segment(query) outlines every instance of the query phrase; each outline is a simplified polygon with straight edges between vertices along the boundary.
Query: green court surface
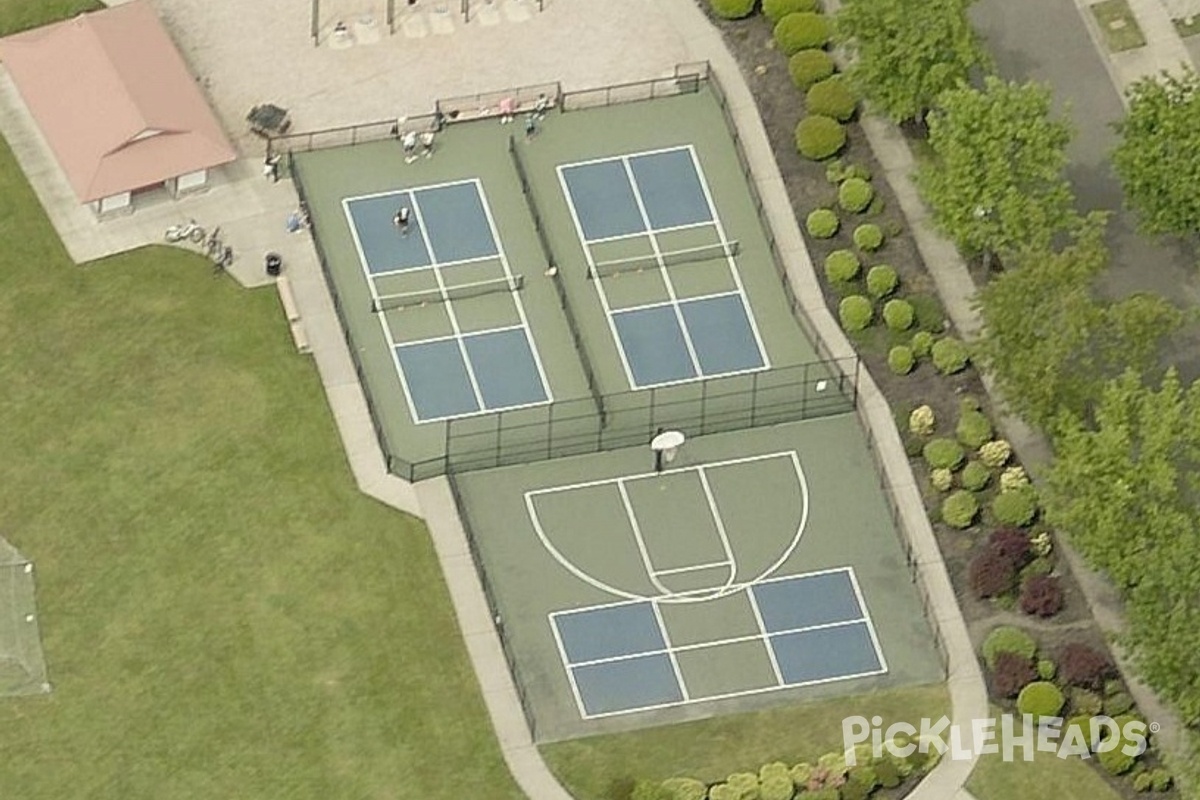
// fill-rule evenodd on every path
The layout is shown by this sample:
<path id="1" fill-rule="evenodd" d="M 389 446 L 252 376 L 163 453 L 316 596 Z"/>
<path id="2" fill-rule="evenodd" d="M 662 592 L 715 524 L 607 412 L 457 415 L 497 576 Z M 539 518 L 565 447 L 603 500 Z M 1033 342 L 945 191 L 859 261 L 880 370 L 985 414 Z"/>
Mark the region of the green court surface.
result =
<path id="1" fill-rule="evenodd" d="M 846 410 L 847 384 L 826 385 L 833 374 L 817 357 L 793 318 L 718 103 L 704 86 L 696 93 L 604 108 L 550 113 L 532 141 L 494 120 L 454 123 L 438 136 L 433 157 L 406 164 L 399 144 L 392 140 L 293 154 L 293 169 L 303 193 L 386 449 L 407 478 L 440 474 L 447 450 L 466 468 L 610 448 L 633 442 L 662 423 L 718 431 Z M 592 162 L 642 165 L 647 230 L 590 241 L 577 221 L 584 218 L 562 170 Z M 520 381 L 509 376 L 504 363 L 483 364 L 485 346 L 473 353 L 468 337 L 488 339 L 501 330 L 527 332 L 529 365 Z M 685 326 L 692 365 L 679 366 L 657 352 L 662 324 Z M 690 189 L 700 222 L 655 221 L 655 204 L 671 213 L 673 189 Z M 524 281 L 517 290 L 437 303 L 442 290 L 515 280 Z M 412 232 L 391 226 L 391 210 L 408 204 L 418 211 Z M 477 185 L 481 206 L 447 203 L 450 192 Z M 464 375 L 436 376 L 446 356 L 464 362 Z M 729 314 L 745 329 L 742 342 L 726 335 Z M 372 313 L 373 304 L 389 305 L 397 294 L 400 307 Z M 649 257 L 667 264 L 607 263 Z M 526 174 L 530 191 L 525 194 L 513 153 Z M 540 218 L 549 252 L 540 243 L 534 218 Z M 737 254 L 727 259 L 721 247 L 734 241 Z M 558 266 L 557 275 L 545 274 L 550 260 Z"/>
<path id="2" fill-rule="evenodd" d="M 659 474 L 648 447 L 458 475 L 454 478 L 539 741 L 638 728 L 792 702 L 941 681 L 941 664 L 855 416 L 841 416 L 692 439 Z"/>

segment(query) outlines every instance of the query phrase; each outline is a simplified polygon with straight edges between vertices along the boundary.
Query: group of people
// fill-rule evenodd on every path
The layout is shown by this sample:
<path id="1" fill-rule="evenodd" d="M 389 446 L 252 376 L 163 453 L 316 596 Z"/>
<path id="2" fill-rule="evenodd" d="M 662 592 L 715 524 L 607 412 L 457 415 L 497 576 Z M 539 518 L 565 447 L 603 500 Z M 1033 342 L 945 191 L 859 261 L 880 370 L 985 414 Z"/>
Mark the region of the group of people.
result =
<path id="1" fill-rule="evenodd" d="M 530 140 L 537 135 L 538 125 L 545 117 L 550 107 L 550 101 L 546 94 L 542 93 L 537 97 L 532 109 L 525 116 L 524 127 L 526 139 Z M 512 97 L 506 97 L 500 100 L 498 107 L 501 124 L 507 124 L 514 121 L 518 107 L 516 99 Z"/>

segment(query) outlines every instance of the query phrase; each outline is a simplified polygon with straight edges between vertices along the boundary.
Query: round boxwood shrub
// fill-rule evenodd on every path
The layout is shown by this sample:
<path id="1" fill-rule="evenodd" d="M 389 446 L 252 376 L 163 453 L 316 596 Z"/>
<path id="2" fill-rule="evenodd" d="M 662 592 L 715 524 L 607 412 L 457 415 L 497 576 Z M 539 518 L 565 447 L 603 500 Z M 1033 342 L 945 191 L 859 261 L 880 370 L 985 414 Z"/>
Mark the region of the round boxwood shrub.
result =
<path id="1" fill-rule="evenodd" d="M 922 330 L 915 333 L 912 338 L 910 345 L 918 358 L 925 358 L 929 356 L 934 342 L 934 338 L 932 334 L 927 331 Z"/>
<path id="2" fill-rule="evenodd" d="M 1040 679 L 1048 681 L 1053 680 L 1057 672 L 1057 665 L 1053 660 L 1047 659 L 1040 659 L 1037 663 L 1037 674 Z"/>
<path id="3" fill-rule="evenodd" d="M 898 287 L 899 279 L 894 267 L 884 264 L 872 266 L 868 272 L 866 280 L 868 294 L 873 298 L 881 299 L 891 294 Z"/>
<path id="4" fill-rule="evenodd" d="M 998 655 L 1003 652 L 1017 653 L 1029 660 L 1033 659 L 1036 653 L 1036 643 L 1029 635 L 1019 628 L 1008 626 L 999 626 L 990 632 L 982 646 L 982 652 L 989 669 L 994 669 Z"/>
<path id="5" fill-rule="evenodd" d="M 821 10 L 819 0 L 763 0 L 762 5 L 763 12 L 774 24 L 788 14 L 804 12 L 817 12 Z"/>
<path id="6" fill-rule="evenodd" d="M 760 777 L 759 786 L 759 800 L 792 800 L 795 790 L 794 784 L 785 770 L 782 776 L 774 774 Z"/>
<path id="7" fill-rule="evenodd" d="M 669 792 L 673 800 L 704 800 L 707 794 L 707 786 L 699 780 L 689 778 L 677 777 L 664 780 L 662 786 Z"/>
<path id="8" fill-rule="evenodd" d="M 1010 491 L 1002 491 L 993 499 L 991 507 L 992 513 L 997 522 L 1003 525 L 1009 525 L 1023 527 L 1029 525 L 1033 520 L 1037 510 L 1037 499 L 1036 492 L 1031 485 Z"/>
<path id="9" fill-rule="evenodd" d="M 882 229 L 873 223 L 865 223 L 856 227 L 853 234 L 853 240 L 856 247 L 866 252 L 873 252 L 877 250 L 882 246 L 884 239 L 884 235 Z"/>
<path id="10" fill-rule="evenodd" d="M 888 329 L 895 331 L 903 331 L 908 329 L 912 326 L 914 319 L 914 312 L 911 305 L 904 299 L 893 299 L 886 302 L 883 308 L 883 317 Z"/>
<path id="11" fill-rule="evenodd" d="M 1100 750 L 1097 754 L 1098 761 L 1110 775 L 1121 775 L 1131 770 L 1136 762 L 1136 756 L 1127 755 L 1123 749 L 1128 740 L 1124 740 L 1112 749 Z"/>
<path id="12" fill-rule="evenodd" d="M 755 0 L 710 0 L 711 8 L 716 15 L 724 19 L 740 19 L 748 16 L 753 12 L 755 5 Z"/>
<path id="13" fill-rule="evenodd" d="M 835 65 L 833 59 L 826 51 L 819 49 L 803 49 L 789 56 L 788 65 L 789 73 L 793 83 L 799 90 L 806 91 L 813 85 L 830 77 L 834 73 Z"/>
<path id="14" fill-rule="evenodd" d="M 977 598 L 986 599 L 1006 594 L 1014 588 L 1016 580 L 1016 568 L 1012 562 L 990 548 L 986 548 L 970 562 L 968 570 L 968 579 L 972 590 Z"/>
<path id="15" fill-rule="evenodd" d="M 1061 691 L 1055 684 L 1045 681 L 1035 681 L 1024 688 L 1018 696 L 1017 705 L 1019 713 L 1032 715 L 1036 720 L 1043 717 L 1053 718 L 1057 716 L 1062 709 L 1065 699 Z"/>
<path id="16" fill-rule="evenodd" d="M 835 212 L 830 209 L 820 208 L 811 212 L 806 219 L 806 228 L 809 234 L 815 238 L 822 239 L 828 239 L 835 235 L 840 227 L 840 223 Z"/>
<path id="17" fill-rule="evenodd" d="M 960 442 L 970 449 L 977 449 L 987 442 L 991 440 L 993 433 L 993 427 L 986 415 L 977 410 L 964 410 L 959 419 L 956 429 L 956 435 Z"/>
<path id="18" fill-rule="evenodd" d="M 809 113 L 826 115 L 843 122 L 850 120 L 854 116 L 858 101 L 848 82 L 839 75 L 834 75 L 812 85 L 807 91 L 805 97 L 806 109 Z"/>
<path id="19" fill-rule="evenodd" d="M 852 295 L 843 299 L 839 305 L 839 317 L 845 330 L 852 332 L 862 330 L 869 326 L 873 318 L 873 308 L 871 302 L 866 297 L 859 295 Z"/>
<path id="20" fill-rule="evenodd" d="M 888 357 L 888 363 L 889 367 L 895 374 L 902 375 L 909 374 L 915 365 L 916 360 L 910 348 L 904 345 L 897 345 L 890 349 Z M 885 306 L 885 320 L 887 313 L 887 309 Z"/>
<path id="21" fill-rule="evenodd" d="M 1132 697 L 1128 694 L 1124 692 L 1118 692 L 1103 700 L 1102 707 L 1103 713 L 1111 717 L 1115 717 L 1127 713 L 1133 708 L 1134 704 Z"/>
<path id="22" fill-rule="evenodd" d="M 961 481 L 963 488 L 973 492 L 979 491 L 986 487 L 990 481 L 991 477 L 991 471 L 980 462 L 971 460 L 964 468 L 961 474 Z"/>
<path id="23" fill-rule="evenodd" d="M 823 48 L 828 44 L 831 34 L 828 19 L 821 14 L 813 12 L 798 12 L 783 16 L 775 25 L 773 35 L 779 49 L 788 56 L 805 49 Z"/>
<path id="24" fill-rule="evenodd" d="M 840 249 L 832 252 L 825 258 L 824 267 L 827 278 L 833 283 L 846 283 L 855 279 L 859 274 L 861 267 L 861 263 L 858 257 L 852 250 Z"/>
<path id="25" fill-rule="evenodd" d="M 845 128 L 836 120 L 822 115 L 810 115 L 799 121 L 795 131 L 795 139 L 798 152 L 806 158 L 819 161 L 834 156 L 845 146 L 846 140 Z"/>
<path id="26" fill-rule="evenodd" d="M 922 455 L 931 469 L 947 469 L 954 470 L 963 462 L 965 455 L 962 447 L 954 440 L 946 438 L 938 438 L 927 443 L 922 450 Z"/>
<path id="27" fill-rule="evenodd" d="M 859 213 L 867 209 L 874 196 L 874 190 L 870 183 L 862 178 L 847 178 L 839 187 L 838 194 L 838 202 L 843 209 L 852 213 Z"/>
<path id="28" fill-rule="evenodd" d="M 969 362 L 969 353 L 966 346 L 960 341 L 953 337 L 945 337 L 938 340 L 932 345 L 931 354 L 935 368 L 944 375 L 954 374 L 963 370 Z"/>
<path id="29" fill-rule="evenodd" d="M 962 529 L 969 527 L 973 522 L 979 511 L 978 502 L 972 493 L 960 489 L 943 499 L 941 511 L 943 521 L 952 527 Z"/>

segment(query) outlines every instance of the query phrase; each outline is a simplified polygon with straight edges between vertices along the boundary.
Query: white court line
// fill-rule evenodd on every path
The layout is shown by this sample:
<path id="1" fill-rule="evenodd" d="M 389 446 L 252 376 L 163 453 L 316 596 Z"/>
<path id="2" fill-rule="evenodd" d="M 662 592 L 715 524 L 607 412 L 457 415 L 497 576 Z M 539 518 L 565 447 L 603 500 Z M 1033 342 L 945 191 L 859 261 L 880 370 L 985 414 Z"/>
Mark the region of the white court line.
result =
<path id="1" fill-rule="evenodd" d="M 581 693 L 572 668 L 559 630 L 552 614 L 550 620 L 550 626 L 560 655 L 576 705 L 581 717 L 586 718 L 588 716 Z"/>
<path id="2" fill-rule="evenodd" d="M 513 298 L 521 325 L 524 329 L 526 342 L 534 361 L 541 383 L 541 387 L 545 400 L 541 403 L 551 403 L 553 399 L 550 383 L 538 348 L 519 292 L 513 292 Z M 476 190 L 486 217 L 493 242 L 496 246 L 505 276 L 512 283 L 514 277 L 485 192 L 481 182 L 476 178 Z"/>
<path id="3" fill-rule="evenodd" d="M 536 497 L 575 490 L 599 487 L 696 471 L 699 466 L 687 466 L 621 477 L 613 477 L 526 491 L 524 497 L 527 513 L 534 531 L 542 545 L 561 567 L 585 583 L 625 602 L 653 600 L 672 602 L 696 602 L 713 599 L 713 589 L 684 592 L 668 592 L 661 595 L 647 596 L 620 589 L 593 576 L 577 566 L 558 549 L 544 529 L 536 508 Z M 725 595 L 734 592 L 746 585 L 761 581 L 776 571 L 792 554 L 798 546 L 807 525 L 811 506 L 808 484 L 797 453 L 793 450 L 725 460 L 704 465 L 707 470 L 716 471 L 725 467 L 783 458 L 789 459 L 796 476 L 801 507 L 800 518 L 791 540 L 774 562 L 761 571 L 757 577 L 739 584 L 730 584 L 724 591 Z M 622 502 L 628 502 L 628 495 L 624 494 Z M 623 484 L 617 491 L 623 492 Z"/>
<path id="4" fill-rule="evenodd" d="M 484 410 L 486 406 L 469 355 L 462 337 L 462 332 L 452 302 L 448 299 L 446 285 L 440 270 L 436 263 L 436 256 L 428 236 L 419 202 L 415 190 L 412 194 L 412 207 L 417 220 L 419 232 L 427 251 L 435 262 L 432 270 L 440 293 L 444 299 L 443 303 L 457 342 L 458 347 L 473 393 L 477 408 Z"/>
<path id="5" fill-rule="evenodd" d="M 711 517 L 715 525 L 725 555 L 730 567 L 730 576 L 723 589 L 731 586 L 736 579 L 736 560 L 727 533 L 724 523 L 708 480 L 706 468 L 702 464 L 697 473 L 706 498 Z"/>
<path id="6" fill-rule="evenodd" d="M 429 344 L 456 339 L 455 335 L 452 333 L 441 336 L 429 337 L 424 339 L 410 340 L 402 342 L 397 342 L 394 346 L 398 348 L 405 348 L 417 345 Z M 478 335 L 510 331 L 523 329 L 520 324 L 505 327 L 492 329 L 488 329 L 477 332 L 470 332 L 463 334 L 463 339 L 468 339 Z"/>
<path id="7" fill-rule="evenodd" d="M 404 192 L 410 193 L 420 190 L 444 188 L 468 184 L 477 180 L 468 178 L 452 180 L 439 183 L 427 184 L 416 187 L 387 190 L 344 198 L 342 202 L 352 202 L 362 200 L 368 200 Z"/>
<path id="8" fill-rule="evenodd" d="M 670 590 L 659 581 L 638 522 L 629 497 L 623 481 L 619 480 L 616 485 L 629 523 L 634 536 L 634 540 L 639 552 L 645 569 L 653 586 L 664 594 L 670 594 Z"/>
<path id="9" fill-rule="evenodd" d="M 582 249 L 585 259 L 587 274 L 591 274 L 595 263 L 585 236 L 564 171 L 569 165 L 558 165 L 556 169 L 560 185 Z M 607 298 L 601 287 L 598 287 L 598 294 L 617 353 L 629 386 L 637 388 L 637 384 L 635 380 L 623 345 L 620 339 Z"/>
<path id="10" fill-rule="evenodd" d="M 743 283 L 735 256 L 728 255 L 727 262 L 738 291 L 741 295 L 743 307 L 750 325 L 765 369 L 770 368 L 770 360 Z M 690 153 L 694 168 L 707 202 L 710 214 L 717 228 L 720 242 L 727 241 L 726 234 L 705 174 L 701 166 L 694 145 L 689 144 L 685 147 Z"/>
<path id="11" fill-rule="evenodd" d="M 781 686 L 785 684 L 775 651 L 770 641 L 763 617 L 752 587 L 747 587 L 746 592 L 757 625 L 761 634 L 757 638 L 761 640 L 768 654 L 769 659 L 777 684 Z"/>
<path id="12" fill-rule="evenodd" d="M 638 210 L 647 231 L 653 254 L 659 265 L 659 273 L 667 292 L 696 376 L 703 376 L 704 372 L 681 309 L 673 283 L 667 271 L 661 250 L 634 174 L 629 158 L 621 155 L 621 161 L 628 181 L 633 193 Z"/>
<path id="13" fill-rule="evenodd" d="M 585 243 L 589 245 L 601 244 L 616 241 L 621 241 L 646 236 L 647 232 L 646 230 L 625 234 L 619 234 L 611 236 L 586 239 Z M 703 227 L 709 227 L 713 226 L 712 220 L 703 222 L 689 223 L 664 227 L 655 229 L 655 233 L 667 233 Z"/>
<path id="14" fill-rule="evenodd" d="M 873 621 L 871 617 L 855 573 L 851 567 L 846 568 L 853 589 L 875 650 L 882 672 L 888 671 L 888 665 L 878 638 Z"/>
<path id="15" fill-rule="evenodd" d="M 689 145 L 670 145 L 659 148 L 656 148 L 613 156 L 604 156 L 586 160 L 569 163 L 566 167 L 585 166 L 617 161 L 624 157 L 634 158 L 645 156 L 651 156 L 680 151 Z"/>
<path id="16" fill-rule="evenodd" d="M 490 256 L 483 256 L 446 262 L 436 262 L 432 260 L 429 264 L 394 269 L 380 272 L 370 273 L 371 277 L 378 279 L 397 275 L 421 273 L 439 267 L 444 269 L 475 264 L 490 261 L 500 261 L 500 255 L 492 255 Z"/>
<path id="17" fill-rule="evenodd" d="M 690 694 L 677 659 L 676 651 L 673 646 L 659 607 L 656 603 L 650 603 L 655 618 L 662 638 L 666 647 L 666 652 L 676 678 L 684 704 L 690 701 Z"/>
<path id="18" fill-rule="evenodd" d="M 630 312 L 652 309 L 668 306 L 672 304 L 670 300 L 667 300 L 639 305 L 624 307 L 613 312 L 614 317 Z M 709 295 L 702 295 L 694 297 L 690 297 L 681 302 L 685 304 L 697 300 L 704 300 L 737 295 L 739 293 L 736 290 L 728 292 L 721 292 Z M 723 377 L 725 373 L 720 376 L 710 376 L 713 377 Z"/>
<path id="19" fill-rule="evenodd" d="M 656 574 L 661 575 L 677 574 L 721 567 L 729 567 L 730 561 L 719 561 L 689 566 L 656 570 Z"/>

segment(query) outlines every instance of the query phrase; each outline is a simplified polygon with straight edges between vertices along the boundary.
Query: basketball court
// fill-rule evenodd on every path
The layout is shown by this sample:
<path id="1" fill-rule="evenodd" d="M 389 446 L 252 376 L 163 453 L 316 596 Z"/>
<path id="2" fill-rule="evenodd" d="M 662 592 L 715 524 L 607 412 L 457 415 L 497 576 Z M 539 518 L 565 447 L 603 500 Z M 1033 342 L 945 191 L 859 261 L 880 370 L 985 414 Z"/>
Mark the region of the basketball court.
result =
<path id="1" fill-rule="evenodd" d="M 541 464 L 455 476 L 480 558 L 539 738 L 549 740 L 763 707 L 786 698 L 793 701 L 940 679 L 940 665 L 880 489 L 871 479 L 868 458 L 851 415 L 689 440 L 660 462 L 647 447 Z"/>

